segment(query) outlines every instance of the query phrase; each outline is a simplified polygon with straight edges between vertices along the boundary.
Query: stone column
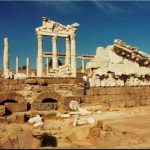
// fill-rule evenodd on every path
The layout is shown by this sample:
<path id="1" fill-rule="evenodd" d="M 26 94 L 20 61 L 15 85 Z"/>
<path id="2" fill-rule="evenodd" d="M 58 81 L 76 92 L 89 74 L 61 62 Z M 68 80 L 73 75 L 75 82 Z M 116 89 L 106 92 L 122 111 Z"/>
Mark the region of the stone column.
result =
<path id="1" fill-rule="evenodd" d="M 57 50 L 57 36 L 53 36 L 55 37 L 52 37 L 52 59 L 53 57 L 52 61 L 52 65 L 53 69 L 59 68 L 58 67 L 58 63 Z"/>
<path id="2" fill-rule="evenodd" d="M 85 70 L 84 59 L 82 59 L 82 68 L 81 73 L 85 73 Z"/>
<path id="3" fill-rule="evenodd" d="M 20 73 L 19 72 L 19 56 L 16 56 L 16 74 Z"/>
<path id="4" fill-rule="evenodd" d="M 3 61 L 3 67 L 4 71 L 3 69 L 4 73 L 4 77 L 7 73 L 8 75 L 9 67 L 9 56 L 8 47 L 9 49 L 8 44 L 8 38 L 4 38 L 4 48 Z"/>
<path id="5" fill-rule="evenodd" d="M 76 43 L 75 38 L 76 40 L 76 36 L 77 35 L 73 34 L 71 36 L 71 65 L 72 73 L 72 77 L 76 77 Z"/>
<path id="6" fill-rule="evenodd" d="M 38 77 L 42 77 L 43 71 L 43 60 L 42 47 L 42 35 L 37 35 L 38 45 L 38 51 L 37 64 L 37 75 Z"/>
<path id="7" fill-rule="evenodd" d="M 27 58 L 26 61 L 26 75 L 29 76 L 29 58 Z"/>
<path id="8" fill-rule="evenodd" d="M 69 65 L 71 65 L 71 61 L 70 54 L 71 56 L 70 51 L 70 38 L 68 36 L 66 39 L 66 52 L 65 65 L 71 66 Z"/>
<path id="9" fill-rule="evenodd" d="M 46 61 L 46 76 L 48 76 L 49 68 L 49 60 L 47 56 Z"/>

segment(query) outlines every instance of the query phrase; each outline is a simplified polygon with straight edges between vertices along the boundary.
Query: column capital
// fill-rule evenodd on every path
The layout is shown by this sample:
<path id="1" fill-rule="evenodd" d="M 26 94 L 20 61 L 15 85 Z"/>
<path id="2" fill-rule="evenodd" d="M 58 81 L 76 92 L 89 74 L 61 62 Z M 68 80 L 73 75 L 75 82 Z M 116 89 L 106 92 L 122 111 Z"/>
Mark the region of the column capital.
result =
<path id="1" fill-rule="evenodd" d="M 40 40 L 42 40 L 43 36 L 41 34 L 37 34 L 37 38 Z"/>
<path id="2" fill-rule="evenodd" d="M 52 40 L 57 40 L 57 36 L 56 35 L 52 37 Z"/>
<path id="3" fill-rule="evenodd" d="M 70 39 L 70 37 L 66 37 L 66 41 L 69 41 Z"/>
<path id="4" fill-rule="evenodd" d="M 71 34 L 71 36 L 70 34 L 71 40 L 75 40 L 76 36 L 76 34 Z"/>

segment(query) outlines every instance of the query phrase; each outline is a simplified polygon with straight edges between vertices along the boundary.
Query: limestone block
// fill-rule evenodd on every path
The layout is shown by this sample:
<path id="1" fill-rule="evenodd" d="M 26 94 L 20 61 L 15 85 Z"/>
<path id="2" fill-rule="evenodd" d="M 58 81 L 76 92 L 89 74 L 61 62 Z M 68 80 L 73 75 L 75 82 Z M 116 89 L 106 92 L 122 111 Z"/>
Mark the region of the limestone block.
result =
<path id="1" fill-rule="evenodd" d="M 147 100 L 141 100 L 140 102 L 141 106 L 143 106 L 147 105 Z"/>
<path id="2" fill-rule="evenodd" d="M 37 81 L 37 85 L 38 84 L 42 86 L 47 86 L 48 84 L 45 79 L 38 79 Z"/>
<path id="3" fill-rule="evenodd" d="M 0 116 L 1 118 L 4 114 L 5 116 L 5 106 L 1 105 L 0 106 Z"/>
<path id="4" fill-rule="evenodd" d="M 69 103 L 73 100 L 77 101 L 79 104 L 81 101 L 81 100 L 80 96 L 68 96 L 64 97 L 63 101 L 62 101 L 64 105 L 68 105 L 69 107 Z"/>
<path id="5" fill-rule="evenodd" d="M 98 87 L 94 87 L 93 90 L 93 95 L 95 96 L 99 95 L 99 88 Z"/>
<path id="6" fill-rule="evenodd" d="M 27 104 L 25 103 L 5 103 L 5 107 L 12 112 L 25 112 L 27 109 Z"/>
<path id="7" fill-rule="evenodd" d="M 83 95 L 84 91 L 84 89 L 82 88 L 73 88 L 72 90 L 72 94 L 75 95 Z"/>
<path id="8" fill-rule="evenodd" d="M 0 117 L 0 121 L 1 123 L 5 123 L 6 121 L 6 117 Z"/>
<path id="9" fill-rule="evenodd" d="M 20 123 L 24 123 L 25 121 L 25 113 L 17 113 L 16 116 L 16 122 Z"/>
<path id="10" fill-rule="evenodd" d="M 125 107 L 131 107 L 135 106 L 135 101 L 126 101 L 126 103 Z"/>
<path id="11" fill-rule="evenodd" d="M 31 84 L 36 85 L 37 84 L 37 80 L 35 79 L 26 79 L 25 82 L 25 84 Z"/>
<path id="12" fill-rule="evenodd" d="M 43 121 L 41 120 L 43 119 L 39 116 L 41 115 L 36 115 L 38 116 L 33 117 L 28 120 L 29 123 L 33 124 L 39 122 Z"/>
<path id="13" fill-rule="evenodd" d="M 9 116 L 8 115 L 6 119 L 7 123 L 11 123 L 16 122 L 16 116 L 17 115 L 13 114 Z"/>
<path id="14" fill-rule="evenodd" d="M 113 95 L 117 94 L 117 89 L 115 88 L 107 87 L 107 94 L 109 95 Z"/>
<path id="15" fill-rule="evenodd" d="M 8 149 L 12 148 L 12 145 L 10 140 L 8 136 L 6 136 L 2 138 L 1 141 L 1 145 L 3 149 Z"/>
<path id="16" fill-rule="evenodd" d="M 44 124 L 41 120 L 40 122 L 36 122 L 34 125 L 34 128 L 41 128 Z"/>

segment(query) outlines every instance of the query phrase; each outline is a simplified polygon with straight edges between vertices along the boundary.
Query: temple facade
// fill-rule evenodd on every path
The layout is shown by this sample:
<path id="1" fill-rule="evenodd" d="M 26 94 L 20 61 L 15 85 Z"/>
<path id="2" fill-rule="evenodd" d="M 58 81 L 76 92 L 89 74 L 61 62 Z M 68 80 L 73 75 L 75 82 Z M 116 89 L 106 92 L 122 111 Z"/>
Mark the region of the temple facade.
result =
<path id="1" fill-rule="evenodd" d="M 64 38 L 65 38 L 66 44 L 66 54 L 65 63 L 65 67 L 69 68 L 70 74 L 70 76 L 75 77 L 76 77 L 76 33 L 77 27 L 80 25 L 77 23 L 73 23 L 75 24 L 65 26 L 57 22 L 51 20 L 45 17 L 43 17 L 42 20 L 42 26 L 35 29 L 35 30 L 37 37 L 38 45 L 37 64 L 37 75 L 38 77 L 42 77 L 43 75 L 43 37 L 46 36 L 51 36 L 52 38 L 52 69 L 54 72 L 59 69 L 58 62 L 58 56 L 57 41 L 59 37 Z"/>

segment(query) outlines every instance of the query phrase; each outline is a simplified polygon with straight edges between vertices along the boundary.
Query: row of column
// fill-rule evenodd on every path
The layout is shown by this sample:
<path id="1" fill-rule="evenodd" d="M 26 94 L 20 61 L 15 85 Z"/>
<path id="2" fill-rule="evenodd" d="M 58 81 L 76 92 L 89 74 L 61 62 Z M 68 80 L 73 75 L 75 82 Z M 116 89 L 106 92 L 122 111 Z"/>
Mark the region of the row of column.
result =
<path id="1" fill-rule="evenodd" d="M 8 38 L 4 38 L 4 47 L 3 62 L 3 68 L 4 74 L 3 72 L 4 76 L 7 76 L 9 73 L 9 49 Z M 28 77 L 29 75 L 29 58 L 27 58 L 26 61 L 26 66 L 27 68 L 26 69 L 26 73 Z M 16 74 L 18 74 L 19 66 L 19 56 L 17 56 L 16 59 Z"/>
<path id="2" fill-rule="evenodd" d="M 75 38 L 76 40 L 75 34 L 71 34 L 73 35 L 70 35 L 70 37 L 66 37 L 66 54 L 65 65 L 69 65 L 71 68 L 72 72 L 72 76 L 75 77 L 76 77 L 76 43 Z M 37 65 L 37 75 L 38 77 L 42 77 L 43 71 L 43 57 L 42 46 L 43 40 L 42 35 L 37 34 L 39 35 L 37 35 L 38 44 L 38 48 Z M 57 53 L 58 55 L 57 44 L 57 36 L 53 36 L 52 39 L 52 65 L 53 69 L 59 68 L 58 67 L 58 60 Z"/>
<path id="3" fill-rule="evenodd" d="M 19 56 L 16 56 L 16 74 L 20 73 L 19 72 Z M 29 58 L 26 58 L 26 75 L 29 76 Z"/>

